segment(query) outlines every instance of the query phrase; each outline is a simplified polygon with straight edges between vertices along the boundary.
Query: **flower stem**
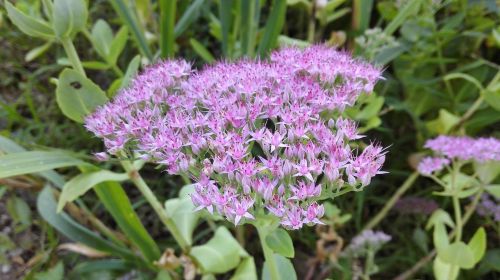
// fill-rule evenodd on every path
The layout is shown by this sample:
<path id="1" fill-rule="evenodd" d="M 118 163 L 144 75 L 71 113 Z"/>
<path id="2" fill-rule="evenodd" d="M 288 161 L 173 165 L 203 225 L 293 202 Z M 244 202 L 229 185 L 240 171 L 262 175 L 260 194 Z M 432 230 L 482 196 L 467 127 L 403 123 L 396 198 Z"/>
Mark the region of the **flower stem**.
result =
<path id="1" fill-rule="evenodd" d="M 453 199 L 453 205 L 455 214 L 456 232 L 455 239 L 457 242 L 461 240 L 462 234 L 462 229 L 463 225 L 462 221 L 461 210 L 458 196 L 456 195 L 454 195 L 452 199 Z"/>
<path id="2" fill-rule="evenodd" d="M 83 67 L 79 57 L 77 53 L 71 38 L 67 37 L 61 39 L 61 44 L 62 44 L 68 58 L 73 68 L 85 77 L 86 77 L 86 74 Z"/>
<path id="3" fill-rule="evenodd" d="M 165 209 L 135 168 L 133 166 L 131 162 L 127 160 L 123 160 L 121 163 L 123 167 L 128 173 L 131 180 L 139 190 L 152 207 L 160 219 L 170 232 L 176 241 L 183 251 L 188 251 L 189 247 L 186 241 L 173 221 L 168 215 Z"/>
<path id="4" fill-rule="evenodd" d="M 270 275 L 272 280 L 278 280 L 280 279 L 280 275 L 272 249 L 268 247 L 265 240 L 267 236 L 271 230 L 271 227 L 267 225 L 264 225 L 256 223 L 254 224 L 257 230 L 263 251 L 265 259 L 265 261 L 269 270 Z"/>
<path id="5" fill-rule="evenodd" d="M 436 254 L 436 249 L 433 249 L 430 253 L 419 260 L 414 266 L 392 279 L 395 280 L 405 280 L 410 278 L 422 268 L 430 261 L 433 259 Z M 485 189 L 481 189 L 475 196 L 470 206 L 465 209 L 467 209 L 463 216 L 461 220 L 463 226 L 468 222 L 472 215 L 475 211 L 479 203 L 481 197 Z M 450 240 L 457 233 L 455 228 L 449 235 Z"/>

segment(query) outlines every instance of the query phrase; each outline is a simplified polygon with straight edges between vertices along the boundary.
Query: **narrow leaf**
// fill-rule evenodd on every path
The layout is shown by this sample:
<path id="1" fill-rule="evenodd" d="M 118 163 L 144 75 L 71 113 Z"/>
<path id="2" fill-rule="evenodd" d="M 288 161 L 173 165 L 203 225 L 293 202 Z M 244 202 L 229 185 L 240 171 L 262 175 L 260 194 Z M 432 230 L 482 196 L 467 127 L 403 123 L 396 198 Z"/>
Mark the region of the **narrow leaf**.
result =
<path id="1" fill-rule="evenodd" d="M 278 37 L 283 27 L 285 21 L 286 9 L 286 0 L 275 0 L 272 7 L 271 12 L 265 26 L 263 38 L 260 40 L 258 51 L 261 56 L 265 56 L 270 50 L 276 46 Z"/>
<path id="2" fill-rule="evenodd" d="M 74 221 L 71 217 L 64 213 L 58 214 L 56 212 L 56 203 L 51 188 L 47 186 L 39 193 L 37 201 L 37 207 L 38 211 L 44 220 L 46 221 L 53 227 L 71 240 L 82 243 L 88 246 L 96 249 L 100 251 L 107 252 L 133 262 L 137 262 L 138 258 L 126 248 L 120 247 L 104 239 L 97 234 L 91 231 Z"/>
<path id="3" fill-rule="evenodd" d="M 20 11 L 9 2 L 5 0 L 5 7 L 9 18 L 21 31 L 30 36 L 35 37 L 41 38 L 49 40 L 54 38 L 54 32 L 47 22 L 29 16 Z"/>
<path id="4" fill-rule="evenodd" d="M 136 42 L 142 54 L 147 57 L 149 61 L 153 61 L 153 54 L 151 51 L 148 43 L 145 36 L 145 33 L 136 16 L 133 10 L 127 5 L 126 0 L 109 0 L 115 10 L 123 22 L 128 28 L 132 32 L 133 38 Z"/>
<path id="5" fill-rule="evenodd" d="M 128 174 L 122 174 L 116 173 L 106 170 L 101 170 L 93 172 L 80 174 L 68 181 L 64 186 L 60 195 L 57 208 L 57 212 L 59 213 L 67 203 L 73 201 L 84 194 L 96 185 L 103 182 L 108 181 L 122 181 L 128 179 Z"/>
<path id="6" fill-rule="evenodd" d="M 191 38 L 190 41 L 190 43 L 193 48 L 197 54 L 205 60 L 205 62 L 210 63 L 214 62 L 216 60 L 215 59 L 208 49 L 205 48 L 200 42 L 193 38 Z"/>
<path id="7" fill-rule="evenodd" d="M 118 183 L 108 181 L 97 185 L 93 189 L 107 210 L 113 216 L 114 220 L 125 234 L 132 242 L 141 251 L 144 256 L 150 263 L 159 259 L 160 257 L 160 251 L 156 243 L 152 238 L 141 222 L 122 186 Z"/>
<path id="8" fill-rule="evenodd" d="M 4 178 L 14 176 L 39 172 L 57 168 L 81 165 L 85 164 L 85 162 L 73 157 L 66 153 L 57 151 L 31 151 L 27 152 L 19 152 L 0 156 L 0 178 Z"/>
<path id="9" fill-rule="evenodd" d="M 160 14 L 160 41 L 161 57 L 164 58 L 169 57 L 173 57 L 175 49 L 174 48 L 175 36 L 174 32 L 175 24 L 176 8 L 176 4 L 177 0 L 159 0 Z"/>

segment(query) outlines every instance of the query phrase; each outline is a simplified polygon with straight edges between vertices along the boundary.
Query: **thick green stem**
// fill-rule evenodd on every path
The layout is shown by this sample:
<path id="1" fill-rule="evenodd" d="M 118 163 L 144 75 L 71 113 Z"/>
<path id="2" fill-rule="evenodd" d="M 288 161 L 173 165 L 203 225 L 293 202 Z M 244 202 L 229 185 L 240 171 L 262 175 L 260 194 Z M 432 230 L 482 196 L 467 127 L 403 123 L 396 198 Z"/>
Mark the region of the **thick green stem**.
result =
<path id="1" fill-rule="evenodd" d="M 79 57 L 72 41 L 69 37 L 61 38 L 61 42 L 68 58 L 73 68 L 81 74 L 86 77 L 86 74 L 83 67 Z"/>
<path id="2" fill-rule="evenodd" d="M 258 224 L 256 222 L 255 226 L 257 229 L 259 237 L 263 251 L 267 267 L 268 267 L 271 278 L 271 279 L 275 280 L 279 280 L 280 279 L 280 275 L 272 249 L 268 247 L 265 240 L 271 229 L 269 226 Z"/>
<path id="3" fill-rule="evenodd" d="M 405 280 L 410 278 L 430 261 L 433 259 L 436 254 L 436 249 L 433 249 L 430 253 L 422 258 L 412 267 L 393 279 L 394 280 Z M 479 203 L 481 197 L 485 189 L 481 189 L 475 196 L 472 202 L 466 211 L 462 219 L 462 227 L 468 222 L 472 215 L 475 211 Z M 455 229 L 447 236 L 451 239 L 457 234 L 456 229 Z"/>
<path id="4" fill-rule="evenodd" d="M 456 234 L 455 238 L 457 242 L 461 240 L 462 234 L 462 230 L 463 224 L 462 220 L 461 211 L 459 200 L 459 199 L 456 195 L 454 196 L 453 197 L 453 204 L 455 215 L 456 230 Z"/>
<path id="5" fill-rule="evenodd" d="M 189 247 L 186 241 L 173 221 L 168 215 L 165 209 L 143 179 L 138 172 L 133 166 L 131 162 L 127 160 L 121 161 L 123 168 L 128 172 L 129 176 L 132 181 L 142 194 L 152 207 L 161 220 L 170 232 L 183 251 L 187 251 Z"/>
<path id="6" fill-rule="evenodd" d="M 373 228 L 380 223 L 381 219 L 382 221 L 388 213 L 403 194 L 411 187 L 418 177 L 419 176 L 417 172 L 413 172 L 398 189 L 377 215 L 370 220 L 364 228 L 364 230 L 372 229 Z"/>

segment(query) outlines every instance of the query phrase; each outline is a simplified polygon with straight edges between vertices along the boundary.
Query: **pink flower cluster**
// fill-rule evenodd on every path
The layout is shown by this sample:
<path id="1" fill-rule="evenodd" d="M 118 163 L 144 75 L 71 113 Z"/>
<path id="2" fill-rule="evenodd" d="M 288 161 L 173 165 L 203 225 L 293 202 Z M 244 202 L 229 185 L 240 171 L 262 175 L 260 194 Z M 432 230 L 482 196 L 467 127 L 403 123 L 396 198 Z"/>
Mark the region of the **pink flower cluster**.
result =
<path id="1" fill-rule="evenodd" d="M 450 165 L 452 160 L 484 162 L 491 161 L 500 161 L 500 140 L 493 138 L 478 138 L 476 139 L 464 136 L 463 137 L 451 136 L 440 136 L 438 137 L 427 141 L 425 147 L 430 149 L 438 155 L 435 157 L 426 157 L 422 159 L 418 166 L 418 170 L 422 175 L 429 176 L 436 172 L 437 172 Z"/>
<path id="2" fill-rule="evenodd" d="M 324 46 L 315 46 L 305 49 L 288 48 L 273 53 L 268 61 L 254 61 L 220 62 L 197 72 L 184 61 L 166 61 L 153 66 L 135 78 L 131 87 L 119 93 L 113 101 L 101 107 L 86 119 L 86 128 L 103 139 L 109 154 L 133 153 L 144 159 L 164 165 L 169 174 L 188 173 L 196 182 L 192 199 L 197 208 L 220 214 L 236 224 L 245 219 L 254 219 L 256 214 L 266 212 L 279 218 L 283 227 L 297 229 L 306 224 L 320 223 L 324 210 L 319 201 L 346 187 L 345 182 L 357 188 L 368 185 L 372 177 L 379 173 L 385 158 L 385 152 L 381 146 L 371 144 L 361 151 L 350 146 L 350 142 L 361 138 L 354 121 L 341 117 L 342 109 L 353 105 L 361 93 L 370 92 L 381 75 L 380 69 Z"/>

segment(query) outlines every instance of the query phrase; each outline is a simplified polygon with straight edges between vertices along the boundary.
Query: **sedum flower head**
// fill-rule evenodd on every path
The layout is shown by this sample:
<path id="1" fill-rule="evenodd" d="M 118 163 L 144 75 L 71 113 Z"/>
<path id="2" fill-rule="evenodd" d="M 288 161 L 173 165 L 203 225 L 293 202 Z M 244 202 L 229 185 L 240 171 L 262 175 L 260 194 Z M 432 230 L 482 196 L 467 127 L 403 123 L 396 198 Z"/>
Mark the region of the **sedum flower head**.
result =
<path id="1" fill-rule="evenodd" d="M 431 149 L 438 157 L 426 157 L 418 164 L 418 170 L 422 175 L 429 176 L 436 172 L 437 172 L 450 165 L 452 161 L 456 160 L 461 161 L 475 161 L 481 163 L 492 161 L 500 161 L 500 140 L 493 138 L 478 138 L 476 139 L 464 136 L 437 136 L 439 137 L 427 141 L 424 147 Z"/>
<path id="2" fill-rule="evenodd" d="M 193 70 L 187 62 L 181 60 L 165 61 L 150 67 L 135 78 L 130 88 L 122 91 L 110 102 L 101 107 L 86 119 L 86 128 L 103 139 L 108 153 L 115 155 L 125 152 L 137 154 L 143 159 L 162 164 L 169 174 L 188 173 L 196 181 L 192 200 L 198 210 L 205 209 L 211 213 L 220 214 L 236 224 L 255 218 L 256 214 L 264 212 L 278 217 L 284 227 L 291 229 L 301 228 L 305 224 L 319 223 L 325 209 L 318 201 L 345 187 L 345 182 L 356 187 L 366 186 L 379 171 L 385 159 L 383 147 L 371 143 L 362 151 L 352 148 L 351 143 L 360 138 L 355 121 L 341 117 L 341 112 L 347 107 L 352 106 L 361 93 L 370 92 L 381 75 L 380 69 L 353 59 L 350 55 L 322 46 L 314 46 L 306 49 L 288 48 L 273 53 L 269 60 L 255 61 L 219 62 L 200 71 Z"/>

